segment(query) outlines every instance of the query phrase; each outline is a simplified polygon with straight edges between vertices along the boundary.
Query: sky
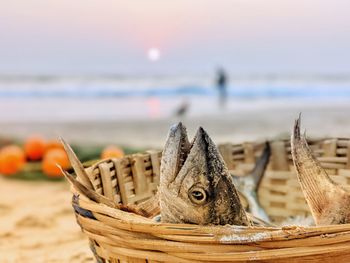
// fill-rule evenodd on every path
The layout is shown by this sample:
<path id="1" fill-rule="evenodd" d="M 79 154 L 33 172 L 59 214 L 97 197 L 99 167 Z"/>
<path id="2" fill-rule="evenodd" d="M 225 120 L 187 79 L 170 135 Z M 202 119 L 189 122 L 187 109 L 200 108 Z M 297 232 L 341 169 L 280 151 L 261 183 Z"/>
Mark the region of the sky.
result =
<path id="1" fill-rule="evenodd" d="M 0 0 L 0 74 L 80 73 L 111 74 L 161 74 L 190 72 L 195 73 L 209 72 L 220 65 L 232 72 L 247 73 L 350 73 L 350 1 L 346 0 L 174 0 L 102 0 Z M 151 61 L 147 56 L 147 51 L 151 49 L 159 49 L 160 55 L 158 61 Z"/>

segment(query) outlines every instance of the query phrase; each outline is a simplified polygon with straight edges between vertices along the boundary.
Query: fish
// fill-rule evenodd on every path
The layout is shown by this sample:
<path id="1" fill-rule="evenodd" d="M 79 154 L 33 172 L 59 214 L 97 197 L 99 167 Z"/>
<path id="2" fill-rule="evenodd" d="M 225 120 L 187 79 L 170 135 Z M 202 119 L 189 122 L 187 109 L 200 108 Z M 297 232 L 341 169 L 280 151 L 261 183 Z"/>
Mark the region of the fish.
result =
<path id="1" fill-rule="evenodd" d="M 181 122 L 171 127 L 162 155 L 160 176 L 159 195 L 161 222 L 172 223 L 185 223 L 203 225 L 232 225 L 249 226 L 252 224 L 247 215 L 242 205 L 237 191 L 235 187 L 231 176 L 217 148 L 205 130 L 201 127 L 198 129 L 192 143 L 189 142 L 186 129 Z"/>
<path id="2" fill-rule="evenodd" d="M 261 205 L 258 198 L 257 193 L 266 169 L 268 163 L 270 158 L 271 152 L 270 146 L 269 142 L 266 142 L 263 152 L 256 163 L 254 168 L 253 168 L 252 172 L 245 176 L 236 176 L 232 175 L 233 180 L 236 187 L 239 193 L 243 195 L 243 197 L 247 200 L 248 204 L 248 212 L 257 217 L 267 222 L 270 222 L 270 219 L 266 212 Z"/>
<path id="3" fill-rule="evenodd" d="M 155 222 L 180 223 L 187 223 L 203 225 L 213 224 L 218 225 L 267 226 L 274 226 L 245 212 L 228 170 L 216 146 L 203 128 L 199 128 L 192 144 L 188 140 L 186 128 L 180 123 L 171 128 L 162 156 L 161 163 L 160 185 L 156 194 L 146 201 L 136 205 L 131 204 L 125 205 L 117 203 L 94 191 L 89 177 L 82 164 L 68 143 L 60 138 L 77 178 L 60 168 L 67 179 L 79 193 L 94 201 L 111 207 L 138 214 L 148 218 L 153 218 Z"/>
<path id="4" fill-rule="evenodd" d="M 350 192 L 332 180 L 316 158 L 314 156 L 306 140 L 306 134 L 302 135 L 300 131 L 301 121 L 301 117 L 299 114 L 299 118 L 295 122 L 291 138 L 291 142 L 292 156 L 298 179 L 302 190 L 316 225 L 330 225 L 350 223 Z"/>

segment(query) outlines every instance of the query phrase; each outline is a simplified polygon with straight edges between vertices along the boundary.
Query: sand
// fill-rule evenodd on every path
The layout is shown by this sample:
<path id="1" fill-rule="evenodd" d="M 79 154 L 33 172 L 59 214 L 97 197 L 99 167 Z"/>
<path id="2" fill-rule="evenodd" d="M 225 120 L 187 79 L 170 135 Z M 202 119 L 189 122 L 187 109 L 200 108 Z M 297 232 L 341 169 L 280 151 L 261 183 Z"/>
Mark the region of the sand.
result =
<path id="1" fill-rule="evenodd" d="M 0 177 L 0 262 L 93 262 L 92 254 L 89 249 L 87 240 L 81 232 L 76 222 L 70 203 L 71 196 L 68 184 L 64 182 L 29 182 Z M 224 113 L 220 115 L 210 115 L 184 120 L 190 134 L 194 134 L 196 128 L 200 125 L 206 128 L 216 142 L 241 142 L 247 140 L 265 139 L 277 136 L 288 136 L 294 120 L 301 110 L 303 114 L 303 127 L 307 128 L 309 134 L 316 136 L 333 136 L 350 137 L 349 105 L 320 105 L 316 107 L 284 107 L 255 111 L 248 110 L 237 113 Z M 97 143 L 115 143 L 132 146 L 150 148 L 161 148 L 164 141 L 170 124 L 176 122 L 176 119 L 156 119 L 145 121 L 104 121 L 36 122 L 9 122 L 1 124 L 1 133 L 13 136 L 24 137 L 34 132 L 39 132 L 44 135 L 49 136 L 61 135 L 71 142 L 92 144 Z"/>
<path id="2" fill-rule="evenodd" d="M 229 111 L 218 114 L 208 114 L 181 119 L 187 127 L 189 134 L 193 136 L 198 126 L 203 126 L 217 143 L 230 142 L 239 142 L 252 140 L 272 138 L 276 136 L 289 136 L 295 119 L 302 111 L 302 123 L 310 136 L 350 136 L 350 103 L 333 103 L 329 105 L 315 104 L 310 106 L 306 104 L 286 105 L 280 104 L 257 110 L 247 108 L 236 111 Z M 13 136 L 23 138 L 29 134 L 38 133 L 48 137 L 54 138 L 61 136 L 71 143 L 92 144 L 100 144 L 113 143 L 128 146 L 151 148 L 159 148 L 163 145 L 170 125 L 180 120 L 176 118 L 171 118 L 128 120 L 109 119 L 103 120 L 82 120 L 59 121 L 55 120 L 39 121 L 5 121 L 0 118 L 1 135 Z"/>
<path id="3" fill-rule="evenodd" d="M 52 182 L 48 181 L 42 182 L 30 182 L 0 177 L 0 187 L 1 191 L 0 206 L 0 262 L 4 263 L 21 262 L 94 262 L 92 253 L 90 252 L 87 240 L 76 223 L 72 208 L 70 204 L 71 196 L 69 189 L 68 183 L 63 181 L 59 182 Z"/>

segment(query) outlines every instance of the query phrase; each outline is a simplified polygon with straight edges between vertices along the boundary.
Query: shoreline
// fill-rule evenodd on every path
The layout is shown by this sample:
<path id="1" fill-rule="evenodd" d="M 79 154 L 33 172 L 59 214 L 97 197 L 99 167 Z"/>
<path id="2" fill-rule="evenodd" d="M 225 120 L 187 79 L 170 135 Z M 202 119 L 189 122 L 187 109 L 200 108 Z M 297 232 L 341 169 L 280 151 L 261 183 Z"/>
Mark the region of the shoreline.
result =
<path id="1" fill-rule="evenodd" d="M 181 119 L 188 129 L 190 136 L 194 135 L 196 130 L 200 125 L 206 129 L 216 143 L 222 143 L 226 142 L 239 143 L 243 141 L 262 140 L 273 138 L 277 136 L 289 136 L 295 119 L 302 112 L 302 127 L 307 129 L 309 137 L 350 137 L 350 119 L 347 115 L 350 111 L 350 102 L 349 105 L 337 105 L 325 107 L 289 107 L 272 109 L 252 110 L 244 110 L 237 112 L 224 112 L 220 115 L 215 114 L 206 116 L 194 116 Z M 158 148 L 162 147 L 167 135 L 170 126 L 180 120 L 176 118 L 158 119 L 124 120 L 85 120 L 79 121 L 75 120 L 63 121 L 16 121 L 8 122 L 0 120 L 0 135 L 22 139 L 31 134 L 40 134 L 49 138 L 55 138 L 60 136 L 73 143 L 92 145 L 93 144 L 118 144 L 122 146 L 145 148 Z"/>

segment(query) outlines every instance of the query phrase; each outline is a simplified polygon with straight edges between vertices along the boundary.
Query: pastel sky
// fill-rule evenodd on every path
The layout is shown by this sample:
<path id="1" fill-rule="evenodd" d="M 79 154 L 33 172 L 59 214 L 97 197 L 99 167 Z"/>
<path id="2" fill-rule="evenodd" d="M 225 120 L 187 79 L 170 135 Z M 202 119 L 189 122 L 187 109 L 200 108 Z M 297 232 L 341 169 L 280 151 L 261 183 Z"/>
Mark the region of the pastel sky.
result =
<path id="1" fill-rule="evenodd" d="M 156 0 L 0 0 L 0 73 L 138 73 L 207 72 L 219 65 L 223 65 L 231 71 L 246 73 L 336 73 L 350 72 L 350 0 Z M 162 58 L 156 62 L 151 62 L 146 58 L 147 50 L 153 47 L 160 48 Z"/>

